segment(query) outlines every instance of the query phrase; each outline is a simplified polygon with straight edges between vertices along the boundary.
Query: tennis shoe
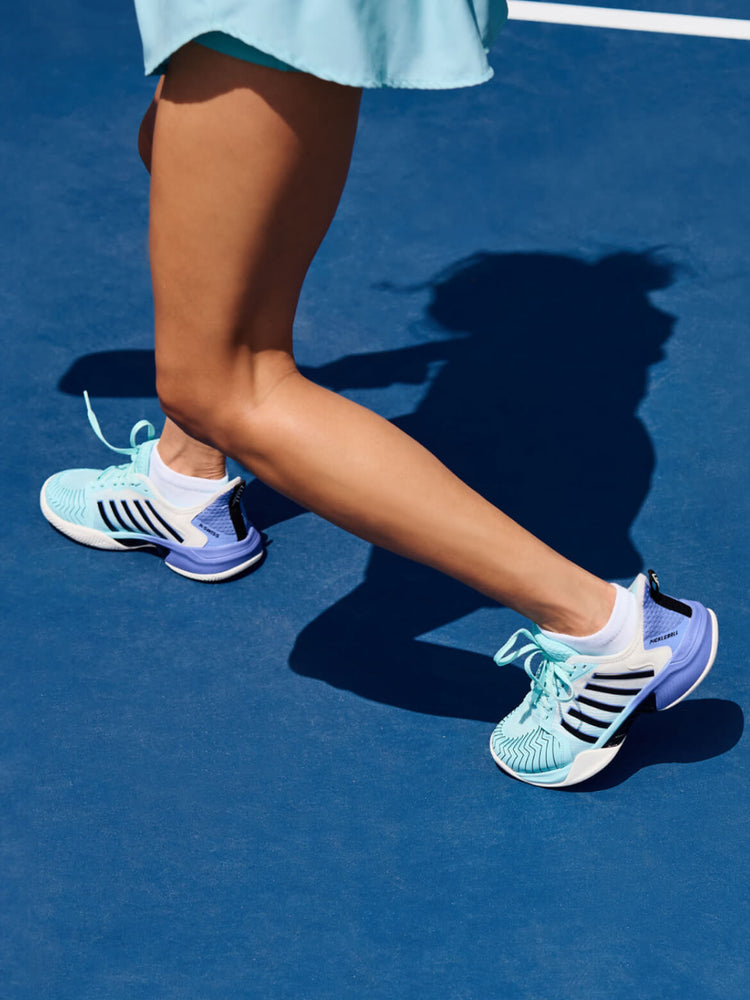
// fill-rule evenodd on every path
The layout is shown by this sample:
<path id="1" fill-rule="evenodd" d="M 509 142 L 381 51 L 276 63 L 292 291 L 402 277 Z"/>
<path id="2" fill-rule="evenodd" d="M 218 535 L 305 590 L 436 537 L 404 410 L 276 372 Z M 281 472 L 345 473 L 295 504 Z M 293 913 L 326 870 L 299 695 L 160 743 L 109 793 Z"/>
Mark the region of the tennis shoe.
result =
<path id="1" fill-rule="evenodd" d="M 158 442 L 153 424 L 141 419 L 131 430 L 129 448 L 115 448 L 104 438 L 88 397 L 84 393 L 90 424 L 97 437 L 110 449 L 129 458 L 127 463 L 102 469 L 69 469 L 52 475 L 42 486 L 40 501 L 43 514 L 56 529 L 77 542 L 97 548 L 115 551 L 154 549 L 166 555 L 165 564 L 176 573 L 195 580 L 217 582 L 231 578 L 248 569 L 263 558 L 263 539 L 247 518 L 241 500 L 245 485 L 241 478 L 217 485 L 216 493 L 189 508 L 176 507 L 162 496 L 148 475 L 151 454 Z M 137 443 L 138 435 L 145 431 L 145 439 Z"/>
<path id="2" fill-rule="evenodd" d="M 717 653 L 718 629 L 715 613 L 697 602 L 676 600 L 660 592 L 657 575 L 649 569 L 648 578 L 640 573 L 629 588 L 636 598 L 638 620 L 630 646 L 616 654 L 601 656 L 584 655 L 536 628 L 518 630 L 494 657 L 499 666 L 521 660 L 532 685 L 523 702 L 497 725 L 490 739 L 491 754 L 500 768 L 522 781 L 545 787 L 565 788 L 592 777 L 614 760 L 638 712 L 667 710 L 691 693 L 710 671 Z"/>

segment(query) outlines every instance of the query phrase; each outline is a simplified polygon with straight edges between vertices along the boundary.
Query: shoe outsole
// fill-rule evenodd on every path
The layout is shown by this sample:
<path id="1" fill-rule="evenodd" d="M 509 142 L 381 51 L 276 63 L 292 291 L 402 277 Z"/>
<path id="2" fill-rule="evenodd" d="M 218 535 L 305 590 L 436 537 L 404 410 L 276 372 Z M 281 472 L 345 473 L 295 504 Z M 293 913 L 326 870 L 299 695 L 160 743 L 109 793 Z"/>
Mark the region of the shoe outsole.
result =
<path id="1" fill-rule="evenodd" d="M 130 539 L 127 544 L 111 537 L 106 532 L 69 522 L 62 518 L 51 510 L 45 496 L 48 481 L 43 485 L 40 495 L 40 504 L 43 515 L 52 526 L 62 534 L 78 543 L 91 548 L 110 551 L 125 552 L 151 550 L 164 550 L 161 546 L 149 541 L 144 541 L 140 544 Z M 168 568 L 179 575 L 199 582 L 214 583 L 226 581 L 244 573 L 262 560 L 266 552 L 262 546 L 260 551 L 241 563 L 226 570 L 216 573 L 197 574 L 174 565 L 170 562 L 169 553 L 163 561 Z"/>
<path id="2" fill-rule="evenodd" d="M 260 549 L 262 550 L 249 559 L 228 570 L 219 573 L 209 574 L 196 574 L 176 566 L 171 563 L 168 556 L 165 560 L 165 563 L 173 572 L 184 577 L 201 582 L 210 583 L 216 583 L 235 578 L 260 563 L 265 555 L 265 549 Z"/>
<path id="3" fill-rule="evenodd" d="M 545 788 L 563 788 L 578 784 L 594 776 L 610 764 L 625 742 L 625 736 L 614 745 L 605 746 L 600 748 L 581 751 L 566 770 L 560 781 L 540 781 L 514 771 L 497 756 L 490 740 L 490 750 L 495 763 L 505 772 L 522 782 Z M 718 646 L 718 623 L 715 613 L 710 609 L 706 609 L 711 622 L 712 634 L 711 648 L 707 664 L 699 676 L 689 688 L 676 699 L 658 710 L 665 711 L 673 707 L 689 696 L 700 684 L 710 672 L 716 657 Z M 629 727 L 638 711 L 638 707 L 622 721 L 622 727 Z M 614 740 L 617 734 L 617 729 L 610 734 L 609 741 Z"/>

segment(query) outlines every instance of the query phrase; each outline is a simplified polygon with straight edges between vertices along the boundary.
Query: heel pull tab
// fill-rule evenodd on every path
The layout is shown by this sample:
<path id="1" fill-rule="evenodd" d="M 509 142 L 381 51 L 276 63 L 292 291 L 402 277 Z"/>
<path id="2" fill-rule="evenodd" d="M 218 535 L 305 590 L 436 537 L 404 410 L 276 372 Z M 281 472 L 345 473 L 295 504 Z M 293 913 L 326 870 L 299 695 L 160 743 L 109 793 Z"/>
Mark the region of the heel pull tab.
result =
<path id="1" fill-rule="evenodd" d="M 648 569 L 648 575 L 650 590 L 650 595 L 653 601 L 660 606 L 673 612 L 681 614 L 688 618 L 692 617 L 692 608 L 688 605 L 680 601 L 662 593 L 659 588 L 659 582 L 657 574 L 654 570 Z"/>
<path id="2" fill-rule="evenodd" d="M 237 484 L 232 493 L 229 499 L 229 513 L 238 541 L 244 540 L 248 534 L 248 530 L 246 522 L 242 512 L 241 498 L 245 488 L 245 483 L 244 481 Z"/>

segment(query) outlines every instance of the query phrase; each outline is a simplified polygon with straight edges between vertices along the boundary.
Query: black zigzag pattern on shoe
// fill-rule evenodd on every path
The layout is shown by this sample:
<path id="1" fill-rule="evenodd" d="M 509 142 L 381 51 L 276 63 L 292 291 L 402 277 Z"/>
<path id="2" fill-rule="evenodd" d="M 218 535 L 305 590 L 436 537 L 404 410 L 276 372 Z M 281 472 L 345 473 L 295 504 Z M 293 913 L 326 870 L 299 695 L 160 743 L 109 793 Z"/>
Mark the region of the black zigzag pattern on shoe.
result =
<path id="1" fill-rule="evenodd" d="M 499 747 L 502 751 L 501 757 L 512 765 L 514 770 L 526 773 L 537 773 L 562 766 L 555 753 L 555 746 L 554 739 L 542 729 L 538 728 L 521 736 L 504 740 L 500 743 Z"/>

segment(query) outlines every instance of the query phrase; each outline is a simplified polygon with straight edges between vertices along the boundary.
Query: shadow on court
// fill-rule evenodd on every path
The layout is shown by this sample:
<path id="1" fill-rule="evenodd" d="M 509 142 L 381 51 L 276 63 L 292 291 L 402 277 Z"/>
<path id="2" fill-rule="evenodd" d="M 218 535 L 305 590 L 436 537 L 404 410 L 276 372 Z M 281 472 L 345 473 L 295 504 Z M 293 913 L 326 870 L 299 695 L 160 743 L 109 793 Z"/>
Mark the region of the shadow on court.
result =
<path id="1" fill-rule="evenodd" d="M 649 366 L 661 360 L 675 320 L 651 304 L 648 293 L 671 285 L 676 267 L 660 254 L 620 252 L 590 262 L 556 254 L 478 254 L 453 265 L 426 286 L 432 295 L 427 310 L 434 336 L 422 343 L 388 351 L 348 356 L 304 373 L 332 389 L 378 388 L 398 383 L 427 386 L 418 408 L 393 421 L 432 451 L 474 488 L 564 554 L 606 578 L 630 578 L 643 566 L 628 532 L 648 492 L 654 464 L 653 447 L 636 411 L 646 392 Z M 373 700 L 422 713 L 494 722 L 521 700 L 529 682 L 521 669 L 498 669 L 489 657 L 421 640 L 421 636 L 493 603 L 458 583 L 380 549 L 374 549 L 361 584 L 301 630 L 289 659 L 293 670 Z M 615 784 L 648 763 L 701 759 L 725 752 L 740 738 L 743 715 L 734 703 L 696 699 L 658 719 L 642 718 L 602 785 Z M 78 394 L 86 387 L 93 396 L 150 397 L 156 392 L 152 351 L 119 351 L 81 357 L 59 382 L 61 391 Z M 261 530 L 294 516 L 301 508 L 255 480 L 245 493 L 251 516 Z M 649 728 L 648 741 L 638 736 Z"/>
<path id="2" fill-rule="evenodd" d="M 344 358 L 314 373 L 334 389 L 423 380 L 430 363 L 441 363 L 419 407 L 395 422 L 434 452 L 474 488 L 558 550 L 605 578 L 634 576 L 643 565 L 628 532 L 648 492 L 654 464 L 653 448 L 636 411 L 646 391 L 648 367 L 661 359 L 674 319 L 651 304 L 648 293 L 670 285 L 675 267 L 657 255 L 622 252 L 592 263 L 552 254 L 478 254 L 453 266 L 431 282 L 430 321 L 447 337 L 396 351 Z M 488 658 L 417 638 L 493 603 L 447 577 L 374 548 L 363 582 L 301 631 L 289 661 L 294 670 L 382 702 L 420 712 L 494 722 L 521 699 L 529 683 L 521 671 L 500 672 Z"/>
<path id="3" fill-rule="evenodd" d="M 640 716 L 615 759 L 604 771 L 580 785 L 564 790 L 572 793 L 597 791 L 619 785 L 643 768 L 659 764 L 683 764 L 700 762 L 726 753 L 738 743 L 744 730 L 744 718 L 742 710 L 737 703 L 721 699 L 703 699 L 694 697 L 665 712 Z"/>

